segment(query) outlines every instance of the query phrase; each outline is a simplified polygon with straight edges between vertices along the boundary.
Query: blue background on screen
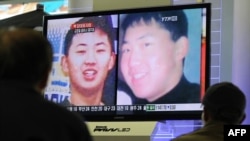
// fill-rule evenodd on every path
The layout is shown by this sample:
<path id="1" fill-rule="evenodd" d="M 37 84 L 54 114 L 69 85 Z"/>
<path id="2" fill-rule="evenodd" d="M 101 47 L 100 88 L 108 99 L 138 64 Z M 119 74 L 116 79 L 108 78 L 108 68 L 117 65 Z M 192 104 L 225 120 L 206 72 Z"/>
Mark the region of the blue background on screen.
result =
<path id="1" fill-rule="evenodd" d="M 189 47 L 189 51 L 187 57 L 185 58 L 184 71 L 185 74 L 188 80 L 189 80 L 192 82 L 200 83 L 200 58 L 201 44 L 202 26 L 202 10 L 200 9 L 191 9 L 189 10 L 185 10 L 184 12 L 186 13 L 188 21 L 188 29 Z"/>

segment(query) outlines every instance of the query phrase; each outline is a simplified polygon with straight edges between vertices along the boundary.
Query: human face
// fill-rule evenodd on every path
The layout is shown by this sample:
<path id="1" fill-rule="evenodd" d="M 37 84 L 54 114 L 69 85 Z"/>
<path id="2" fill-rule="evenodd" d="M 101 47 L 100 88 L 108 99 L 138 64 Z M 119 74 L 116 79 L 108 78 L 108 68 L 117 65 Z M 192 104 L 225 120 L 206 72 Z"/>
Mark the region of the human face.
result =
<path id="1" fill-rule="evenodd" d="M 102 90 L 106 78 L 109 70 L 113 67 L 114 63 L 114 53 L 112 52 L 111 45 L 108 38 L 107 34 L 100 30 L 96 28 L 95 32 L 83 33 L 77 34 L 73 37 L 71 45 L 68 52 L 68 56 L 64 56 L 62 60 L 63 71 L 67 73 L 69 76 L 71 84 L 72 91 L 84 92 L 94 90 Z"/>
<path id="2" fill-rule="evenodd" d="M 182 62 L 183 56 L 179 55 L 180 54 L 178 48 L 179 44 L 172 41 L 170 37 L 170 33 L 166 30 L 159 26 L 160 25 L 153 20 L 150 24 L 146 24 L 142 21 L 139 23 L 129 27 L 126 31 L 124 37 L 124 42 L 122 46 L 122 53 L 120 65 L 122 74 L 123 74 L 125 80 L 132 90 L 137 97 L 146 99 L 151 102 L 157 99 L 162 96 L 173 88 L 177 84 L 180 79 L 182 70 Z"/>

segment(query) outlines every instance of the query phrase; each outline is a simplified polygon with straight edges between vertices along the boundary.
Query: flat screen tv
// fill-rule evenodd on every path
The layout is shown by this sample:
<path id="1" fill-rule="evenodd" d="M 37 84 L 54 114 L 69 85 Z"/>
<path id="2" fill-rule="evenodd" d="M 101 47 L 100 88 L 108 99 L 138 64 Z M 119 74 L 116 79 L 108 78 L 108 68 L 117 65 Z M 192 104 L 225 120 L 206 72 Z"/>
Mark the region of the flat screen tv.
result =
<path id="1" fill-rule="evenodd" d="M 210 83 L 210 45 L 211 3 L 202 3 L 198 4 L 169 6 L 143 8 L 103 11 L 61 14 L 44 16 L 43 23 L 43 33 L 49 40 L 53 47 L 54 55 L 53 66 L 47 88 L 44 93 L 46 99 L 50 100 L 64 107 L 73 112 L 76 112 L 83 116 L 87 121 L 128 121 L 155 120 L 182 119 L 200 119 L 200 115 L 202 110 L 201 101 L 206 90 Z"/>

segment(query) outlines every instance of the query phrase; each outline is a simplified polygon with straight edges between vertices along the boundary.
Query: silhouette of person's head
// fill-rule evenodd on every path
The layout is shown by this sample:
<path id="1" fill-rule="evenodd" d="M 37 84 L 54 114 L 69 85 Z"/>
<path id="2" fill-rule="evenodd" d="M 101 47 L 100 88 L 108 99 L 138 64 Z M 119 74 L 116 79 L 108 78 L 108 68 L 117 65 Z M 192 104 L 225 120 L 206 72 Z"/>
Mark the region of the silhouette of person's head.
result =
<path id="1" fill-rule="evenodd" d="M 237 86 L 230 82 L 220 82 L 222 83 L 215 84 L 208 88 L 204 97 L 202 101 L 203 106 L 204 104 L 203 120 L 206 122 L 210 120 L 217 121 L 221 121 L 227 124 L 239 124 L 245 119 L 245 115 L 246 99 L 244 94 Z"/>
<path id="2" fill-rule="evenodd" d="M 51 70 L 52 66 L 53 51 L 50 43 L 41 33 L 41 32 L 26 28 L 22 28 L 10 29 L 5 28 L 0 30 L 0 80 L 14 80 L 21 81 L 25 83 L 29 83 L 37 89 L 37 90 L 42 91 L 46 87 L 49 74 Z"/>

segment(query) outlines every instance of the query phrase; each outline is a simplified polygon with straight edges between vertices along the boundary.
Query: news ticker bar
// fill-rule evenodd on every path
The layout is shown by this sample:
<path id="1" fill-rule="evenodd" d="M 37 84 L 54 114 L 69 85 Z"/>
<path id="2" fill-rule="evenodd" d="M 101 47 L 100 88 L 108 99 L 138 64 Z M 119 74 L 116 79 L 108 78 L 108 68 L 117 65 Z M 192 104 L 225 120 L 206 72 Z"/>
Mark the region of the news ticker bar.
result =
<path id="1" fill-rule="evenodd" d="M 224 141 L 231 141 L 233 138 L 233 140 L 244 141 L 249 141 L 250 133 L 250 125 L 224 125 Z"/>
<path id="2" fill-rule="evenodd" d="M 146 111 L 190 111 L 190 110 L 194 111 L 198 111 L 202 110 L 202 107 L 200 103 L 195 103 L 193 104 L 154 104 L 146 105 Z"/>
<path id="3" fill-rule="evenodd" d="M 137 105 L 123 105 L 101 106 L 72 106 L 68 107 L 67 106 L 68 110 L 78 112 L 101 112 L 105 111 L 109 112 L 113 112 L 136 111 L 152 112 L 167 111 L 187 111 L 191 110 L 194 111 L 198 111 L 202 110 L 201 104 L 200 103 L 197 103 L 193 104 L 155 104 Z"/>

